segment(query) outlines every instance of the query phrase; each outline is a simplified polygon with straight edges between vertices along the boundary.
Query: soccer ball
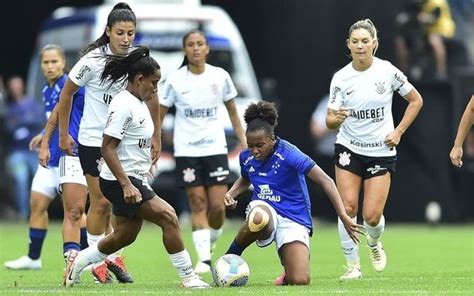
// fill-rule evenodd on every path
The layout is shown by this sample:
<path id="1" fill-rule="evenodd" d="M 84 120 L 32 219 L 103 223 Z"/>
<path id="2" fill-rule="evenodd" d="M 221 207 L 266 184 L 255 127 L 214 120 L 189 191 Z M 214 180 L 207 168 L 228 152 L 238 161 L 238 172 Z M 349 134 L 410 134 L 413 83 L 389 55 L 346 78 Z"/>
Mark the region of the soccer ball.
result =
<path id="1" fill-rule="evenodd" d="M 216 261 L 212 272 L 214 281 L 217 286 L 222 287 L 229 287 L 244 286 L 247 284 L 250 272 L 249 267 L 246 261 L 241 257 L 237 255 L 233 254 L 226 254 L 221 257 Z"/>

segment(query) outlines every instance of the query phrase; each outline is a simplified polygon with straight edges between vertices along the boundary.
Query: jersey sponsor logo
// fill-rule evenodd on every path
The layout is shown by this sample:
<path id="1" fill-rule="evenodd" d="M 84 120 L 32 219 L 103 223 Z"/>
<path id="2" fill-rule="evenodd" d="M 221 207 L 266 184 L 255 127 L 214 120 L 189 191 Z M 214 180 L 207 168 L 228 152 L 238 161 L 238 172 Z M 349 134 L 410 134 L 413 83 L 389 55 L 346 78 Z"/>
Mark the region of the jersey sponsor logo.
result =
<path id="1" fill-rule="evenodd" d="M 402 76 L 397 73 L 396 72 L 394 76 L 395 80 L 399 83 L 398 89 L 402 87 L 406 82 L 406 78 Z"/>
<path id="2" fill-rule="evenodd" d="M 332 95 L 330 99 L 330 103 L 334 103 L 336 100 L 337 94 L 342 90 L 339 87 L 335 86 L 332 91 Z"/>
<path id="3" fill-rule="evenodd" d="M 213 139 L 208 139 L 204 138 L 202 139 L 201 139 L 197 141 L 192 142 L 188 142 L 189 147 L 190 146 L 194 146 L 209 145 L 215 142 L 215 140 Z"/>
<path id="4" fill-rule="evenodd" d="M 278 153 L 280 152 L 275 152 L 274 155 L 276 156 L 281 160 L 285 160 L 285 159 L 282 154 Z M 276 164 L 278 164 L 277 161 Z"/>
<path id="5" fill-rule="evenodd" d="M 243 165 L 247 165 L 252 159 L 254 159 L 253 155 L 248 156 L 243 162 Z"/>
<path id="6" fill-rule="evenodd" d="M 122 129 L 120 133 L 120 135 L 122 135 L 123 136 L 128 127 L 132 120 L 132 117 L 127 117 L 122 127 Z"/>
<path id="7" fill-rule="evenodd" d="M 370 167 L 366 170 L 369 172 L 373 175 L 381 171 L 385 171 L 388 169 L 384 167 L 382 167 L 379 165 L 375 165 L 374 167 Z"/>
<path id="8" fill-rule="evenodd" d="M 112 120 L 113 116 L 115 112 L 116 111 L 111 111 L 109 114 L 109 115 L 106 122 L 105 127 L 106 128 L 109 126 Z"/>
<path id="9" fill-rule="evenodd" d="M 82 80 L 84 76 L 87 72 L 91 72 L 91 67 L 90 69 L 87 65 L 83 65 L 79 71 L 75 78 L 78 80 Z"/>
<path id="10" fill-rule="evenodd" d="M 135 170 L 133 171 L 132 172 L 132 173 L 134 176 L 142 181 L 142 184 L 144 184 L 143 181 L 144 179 L 145 181 L 148 175 L 148 172 L 138 171 L 140 170 Z"/>
<path id="11" fill-rule="evenodd" d="M 267 176 L 267 173 L 263 172 L 259 172 L 258 175 L 261 176 Z"/>
<path id="12" fill-rule="evenodd" d="M 385 82 L 379 82 L 375 83 L 376 88 L 376 92 L 379 94 L 381 94 L 385 93 L 386 89 L 385 86 Z"/>
<path id="13" fill-rule="evenodd" d="M 351 154 L 345 151 L 339 154 L 339 164 L 344 167 L 345 166 L 349 165 L 351 160 L 350 161 Z"/>
<path id="14" fill-rule="evenodd" d="M 190 183 L 196 180 L 195 171 L 195 169 L 190 168 L 186 168 L 186 169 L 182 171 L 183 175 L 183 179 L 185 182 Z"/>
<path id="15" fill-rule="evenodd" d="M 110 94 L 104 93 L 103 96 L 103 100 L 104 104 L 109 105 L 110 105 L 111 102 L 113 98 Z"/>
<path id="16" fill-rule="evenodd" d="M 139 139 L 138 142 L 138 147 L 141 149 L 147 149 L 151 147 L 151 138 L 146 138 L 148 139 Z"/>
<path id="17" fill-rule="evenodd" d="M 349 143 L 354 146 L 362 148 L 383 148 L 384 146 L 384 145 L 383 141 L 369 142 L 362 142 L 351 139 Z"/>
<path id="18" fill-rule="evenodd" d="M 220 181 L 224 179 L 219 180 L 219 177 L 225 176 L 226 177 L 230 174 L 229 170 L 224 170 L 223 167 L 219 167 L 214 171 L 210 172 L 209 175 L 211 177 L 218 177 L 217 180 Z"/>
<path id="19" fill-rule="evenodd" d="M 372 119 L 372 122 L 379 122 L 383 120 L 385 115 L 384 110 L 385 112 L 385 107 L 381 107 L 379 108 L 368 109 L 362 110 L 350 110 L 350 116 L 355 118 L 358 119 Z"/>
<path id="20" fill-rule="evenodd" d="M 268 184 L 257 185 L 259 186 L 260 191 L 257 195 L 257 196 L 259 199 L 266 200 L 274 202 L 280 202 L 281 200 L 281 196 L 279 195 L 275 195 L 274 196 L 273 191 Z"/>
<path id="21" fill-rule="evenodd" d="M 185 117 L 190 118 L 203 118 L 216 117 L 217 115 L 217 106 L 209 108 L 202 108 L 196 109 L 186 108 L 184 111 L 184 113 Z"/>

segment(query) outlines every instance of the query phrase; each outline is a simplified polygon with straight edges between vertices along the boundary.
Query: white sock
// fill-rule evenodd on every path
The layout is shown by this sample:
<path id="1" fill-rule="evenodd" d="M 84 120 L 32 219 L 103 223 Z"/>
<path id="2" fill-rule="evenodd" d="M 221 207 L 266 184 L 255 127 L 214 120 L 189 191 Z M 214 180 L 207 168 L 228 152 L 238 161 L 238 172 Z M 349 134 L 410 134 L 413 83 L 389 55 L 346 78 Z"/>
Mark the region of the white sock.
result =
<path id="1" fill-rule="evenodd" d="M 105 233 L 104 233 L 97 235 L 92 234 L 88 232 L 87 233 L 87 241 L 89 246 L 91 246 L 95 244 L 103 238 L 105 237 Z"/>
<path id="2" fill-rule="evenodd" d="M 346 230 L 342 222 L 339 217 L 338 220 L 338 230 L 341 241 L 341 244 L 344 255 L 346 259 L 347 265 L 350 267 L 355 266 L 359 266 L 360 262 L 359 253 L 358 254 L 359 249 L 358 245 L 351 239 Z M 356 224 L 357 222 L 357 217 L 352 218 L 352 219 Z"/>
<path id="3" fill-rule="evenodd" d="M 211 259 L 210 242 L 210 230 L 208 229 L 200 229 L 202 230 L 197 230 L 192 232 L 193 241 L 194 243 L 196 252 L 198 256 L 199 261 L 206 261 Z"/>
<path id="4" fill-rule="evenodd" d="M 223 228 L 215 229 L 211 227 L 210 230 L 210 236 L 211 252 L 213 252 L 216 246 L 216 242 L 223 232 Z"/>
<path id="5" fill-rule="evenodd" d="M 189 253 L 185 248 L 184 250 L 174 254 L 169 254 L 169 256 L 173 265 L 176 269 L 180 278 L 187 278 L 195 275 L 192 265 L 192 262 Z"/>
<path id="6" fill-rule="evenodd" d="M 366 229 L 368 235 L 367 236 L 367 241 L 368 245 L 373 247 L 374 246 L 378 244 L 379 239 L 384 231 L 385 223 L 385 219 L 383 215 L 382 216 L 379 222 L 375 227 L 371 226 L 364 221 L 364 225 Z"/>
<path id="7" fill-rule="evenodd" d="M 79 252 L 79 253 L 76 258 L 75 263 L 77 267 L 78 272 L 82 271 L 82 269 L 91 264 L 93 264 L 101 262 L 107 257 L 107 254 L 105 254 L 101 253 L 98 249 L 98 245 L 97 244 L 93 244 L 93 245 Z"/>

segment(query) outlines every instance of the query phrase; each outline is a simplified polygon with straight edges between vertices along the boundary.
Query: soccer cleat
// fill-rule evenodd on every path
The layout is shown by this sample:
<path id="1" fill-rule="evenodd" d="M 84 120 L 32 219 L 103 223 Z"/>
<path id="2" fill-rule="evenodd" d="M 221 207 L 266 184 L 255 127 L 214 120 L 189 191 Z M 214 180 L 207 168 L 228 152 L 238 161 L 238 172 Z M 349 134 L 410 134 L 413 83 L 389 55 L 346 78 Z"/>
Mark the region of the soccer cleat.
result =
<path id="1" fill-rule="evenodd" d="M 195 274 L 193 275 L 188 277 L 182 280 L 181 285 L 181 287 L 188 289 L 207 289 L 212 287 L 207 283 L 202 280 L 201 277 Z"/>
<path id="2" fill-rule="evenodd" d="M 210 260 L 208 261 L 201 261 L 197 263 L 195 268 L 194 269 L 195 273 L 200 273 L 198 274 L 207 273 L 211 272 L 211 264 Z"/>
<path id="3" fill-rule="evenodd" d="M 117 257 L 112 261 L 106 258 L 105 262 L 107 266 L 108 270 L 110 270 L 115 276 L 117 280 L 121 283 L 133 283 L 133 279 L 132 277 L 127 271 L 124 265 L 124 261 L 123 261 L 122 257 Z"/>
<path id="4" fill-rule="evenodd" d="M 357 280 L 362 278 L 362 275 L 360 265 L 357 265 L 353 266 L 345 266 L 346 270 L 347 269 L 345 273 L 339 278 L 341 281 L 352 280 Z"/>
<path id="5" fill-rule="evenodd" d="M 26 269 L 33 270 L 41 269 L 42 265 L 41 259 L 38 259 L 34 260 L 27 256 L 23 256 L 19 258 L 20 259 L 5 262 L 4 265 L 6 268 L 14 270 L 22 270 Z"/>
<path id="6" fill-rule="evenodd" d="M 79 282 L 80 273 L 75 272 L 74 268 L 75 266 L 75 262 L 76 258 L 79 253 L 79 252 L 75 250 L 70 250 L 72 251 L 69 251 L 65 260 L 66 260 L 66 269 L 64 274 L 63 285 L 68 288 L 68 287 L 72 287 L 75 283 Z"/>
<path id="7" fill-rule="evenodd" d="M 380 272 L 384 270 L 386 266 L 387 260 L 385 252 L 381 242 L 380 241 L 374 246 L 368 246 L 369 250 L 369 253 L 371 261 L 373 267 L 376 271 Z"/>
<path id="8" fill-rule="evenodd" d="M 281 286 L 288 285 L 288 282 L 286 278 L 286 274 L 284 271 L 279 277 L 278 276 L 274 282 L 275 285 L 277 286 Z"/>
<path id="9" fill-rule="evenodd" d="M 108 271 L 107 266 L 108 265 L 104 262 L 92 267 L 92 272 L 91 270 L 94 279 L 96 283 L 101 284 L 108 284 L 113 282 L 112 278 Z"/>

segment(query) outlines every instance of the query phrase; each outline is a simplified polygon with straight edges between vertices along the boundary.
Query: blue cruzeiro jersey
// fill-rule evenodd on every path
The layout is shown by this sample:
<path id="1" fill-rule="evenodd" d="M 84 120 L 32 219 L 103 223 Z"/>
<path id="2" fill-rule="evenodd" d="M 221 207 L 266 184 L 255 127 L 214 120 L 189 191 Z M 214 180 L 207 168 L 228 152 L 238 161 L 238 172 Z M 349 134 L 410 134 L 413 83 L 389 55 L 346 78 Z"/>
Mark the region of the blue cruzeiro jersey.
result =
<path id="1" fill-rule="evenodd" d="M 280 216 L 287 218 L 306 227 L 312 232 L 311 205 L 305 177 L 306 174 L 314 167 L 315 163 L 311 158 L 302 152 L 295 146 L 287 141 L 277 138 L 274 151 L 266 160 L 260 161 L 254 158 L 248 149 L 241 152 L 240 157 L 241 175 L 249 180 L 254 187 L 252 200 L 261 200 L 271 205 Z"/>
<path id="2" fill-rule="evenodd" d="M 63 74 L 50 88 L 47 83 L 42 89 L 46 115 L 48 119 L 59 100 L 60 93 L 68 77 L 67 74 Z M 84 89 L 82 86 L 76 93 L 73 98 L 73 101 L 70 119 L 69 129 L 69 133 L 78 144 L 78 139 L 79 125 L 82 117 L 84 106 Z M 54 167 L 58 167 L 59 163 L 59 159 L 62 153 L 61 149 L 59 147 L 59 132 L 57 127 L 50 139 L 50 144 L 49 146 L 51 157 L 48 165 Z"/>

